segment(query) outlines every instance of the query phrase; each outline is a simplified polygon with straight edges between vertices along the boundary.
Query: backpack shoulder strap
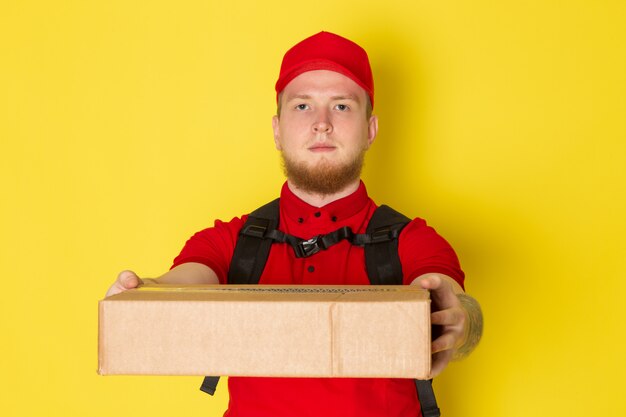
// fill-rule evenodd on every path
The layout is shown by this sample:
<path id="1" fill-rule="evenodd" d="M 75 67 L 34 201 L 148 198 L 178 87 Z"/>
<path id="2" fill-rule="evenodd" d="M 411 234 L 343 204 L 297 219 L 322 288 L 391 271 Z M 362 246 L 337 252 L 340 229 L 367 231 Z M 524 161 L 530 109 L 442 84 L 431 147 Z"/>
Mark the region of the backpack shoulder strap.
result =
<path id="1" fill-rule="evenodd" d="M 214 395 L 220 378 L 219 376 L 206 376 L 204 379 L 200 388 L 200 390 L 212 396 Z"/>
<path id="2" fill-rule="evenodd" d="M 404 226 L 410 222 L 410 219 L 386 205 L 381 205 L 375 211 L 366 229 L 366 233 L 371 236 L 371 242 L 365 244 L 365 257 L 367 272 L 371 285 L 401 285 L 403 280 L 402 268 L 398 253 L 398 239 L 399 233 Z"/>
<path id="3" fill-rule="evenodd" d="M 277 229 L 279 222 L 279 199 L 276 199 L 271 202 L 250 213 L 247 220 L 241 230 L 238 237 L 229 269 L 228 276 L 228 284 L 258 284 L 268 258 L 272 242 L 272 239 L 266 237 L 269 232 Z"/>
<path id="4" fill-rule="evenodd" d="M 372 240 L 364 245 L 366 265 L 368 276 L 372 285 L 401 285 L 403 281 L 403 273 L 398 251 L 398 239 L 400 231 L 410 222 L 409 218 L 385 205 L 381 205 L 375 211 L 368 225 L 366 232 Z M 415 383 L 422 414 L 423 417 L 439 417 L 440 413 L 432 386 L 432 380 L 416 380 Z"/>
<path id="5" fill-rule="evenodd" d="M 228 274 L 228 284 L 258 284 L 268 258 L 272 242 L 272 239 L 266 237 L 269 232 L 277 229 L 279 221 L 279 199 L 275 199 L 251 213 L 241 230 L 236 243 Z M 210 395 L 214 395 L 220 376 L 206 376 L 203 381 L 200 390 Z"/>
<path id="6" fill-rule="evenodd" d="M 432 385 L 432 379 L 428 380 L 417 380 L 416 378 L 415 382 L 422 415 L 424 417 L 440 417 L 440 410 L 437 404 Z"/>

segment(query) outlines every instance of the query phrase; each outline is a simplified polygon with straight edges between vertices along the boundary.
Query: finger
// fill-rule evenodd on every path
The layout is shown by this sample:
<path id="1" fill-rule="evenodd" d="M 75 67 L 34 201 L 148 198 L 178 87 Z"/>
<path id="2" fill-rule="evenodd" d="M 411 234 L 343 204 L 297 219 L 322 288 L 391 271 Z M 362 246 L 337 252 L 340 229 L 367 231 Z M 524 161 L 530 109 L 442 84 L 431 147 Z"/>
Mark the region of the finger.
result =
<path id="1" fill-rule="evenodd" d="M 453 351 L 449 350 L 444 351 L 433 354 L 432 359 L 430 378 L 434 378 L 441 373 L 452 359 Z"/>
<path id="2" fill-rule="evenodd" d="M 431 323 L 437 325 L 452 326 L 463 327 L 465 322 L 466 318 L 464 311 L 460 308 L 448 308 L 450 309 L 441 310 L 431 313 Z"/>
<path id="3" fill-rule="evenodd" d="M 454 332 L 445 332 L 433 341 L 431 345 L 431 352 L 434 353 L 441 352 L 447 350 L 453 350 L 461 335 Z"/>
<path id="4" fill-rule="evenodd" d="M 117 280 L 108 290 L 105 295 L 105 297 L 108 297 L 119 293 L 123 291 L 124 290 L 119 289 L 117 285 Z"/>
<path id="5" fill-rule="evenodd" d="M 114 283 L 108 290 L 105 296 L 107 297 L 118 294 L 124 291 L 126 291 L 126 288 L 122 286 L 118 278 Z"/>

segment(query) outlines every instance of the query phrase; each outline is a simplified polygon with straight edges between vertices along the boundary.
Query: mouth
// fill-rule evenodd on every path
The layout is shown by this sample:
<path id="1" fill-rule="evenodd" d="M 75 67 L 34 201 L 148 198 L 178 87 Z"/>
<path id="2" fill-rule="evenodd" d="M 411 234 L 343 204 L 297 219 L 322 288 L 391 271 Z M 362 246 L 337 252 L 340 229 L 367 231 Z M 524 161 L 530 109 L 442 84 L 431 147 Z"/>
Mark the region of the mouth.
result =
<path id="1" fill-rule="evenodd" d="M 330 152 L 334 151 L 336 148 L 335 146 L 319 144 L 315 145 L 308 148 L 311 152 L 317 153 L 321 153 Z"/>

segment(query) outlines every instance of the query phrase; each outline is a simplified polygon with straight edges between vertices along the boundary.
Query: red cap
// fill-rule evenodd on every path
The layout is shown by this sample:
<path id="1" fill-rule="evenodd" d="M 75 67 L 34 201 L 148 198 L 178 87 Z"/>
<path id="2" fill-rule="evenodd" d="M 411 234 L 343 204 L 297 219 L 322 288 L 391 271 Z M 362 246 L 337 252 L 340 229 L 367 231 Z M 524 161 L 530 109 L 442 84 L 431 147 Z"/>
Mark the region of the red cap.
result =
<path id="1" fill-rule="evenodd" d="M 302 73 L 315 70 L 327 70 L 337 72 L 346 76 L 354 81 L 367 92 L 373 108 L 374 102 L 374 86 L 372 72 L 366 51 L 354 42 L 332 33 L 322 31 L 300 42 L 287 51 L 283 58 L 279 78 L 275 86 L 277 97 L 290 81 Z"/>

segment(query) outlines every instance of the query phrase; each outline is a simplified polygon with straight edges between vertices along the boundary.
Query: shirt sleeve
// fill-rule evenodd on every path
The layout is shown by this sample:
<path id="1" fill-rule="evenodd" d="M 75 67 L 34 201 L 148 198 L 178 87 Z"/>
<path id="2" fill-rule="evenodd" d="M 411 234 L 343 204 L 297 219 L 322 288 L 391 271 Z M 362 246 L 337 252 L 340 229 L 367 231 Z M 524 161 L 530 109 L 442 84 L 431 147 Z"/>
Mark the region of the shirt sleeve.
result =
<path id="1" fill-rule="evenodd" d="M 216 219 L 213 227 L 207 228 L 196 233 L 190 238 L 187 241 L 180 253 L 174 260 L 171 269 L 184 263 L 193 262 L 204 264 L 213 270 L 218 277 L 221 284 L 226 284 L 228 273 L 236 242 L 239 232 L 245 222 L 247 215 L 240 218 L 234 217 L 230 222 L 224 222 Z"/>
<path id="2" fill-rule="evenodd" d="M 418 276 L 428 273 L 441 273 L 449 276 L 458 282 L 460 286 L 464 289 L 464 273 L 461 269 L 458 258 L 450 244 L 422 219 L 416 218 L 404 227 L 400 235 L 398 249 L 403 271 L 404 284 L 409 284 Z"/>

